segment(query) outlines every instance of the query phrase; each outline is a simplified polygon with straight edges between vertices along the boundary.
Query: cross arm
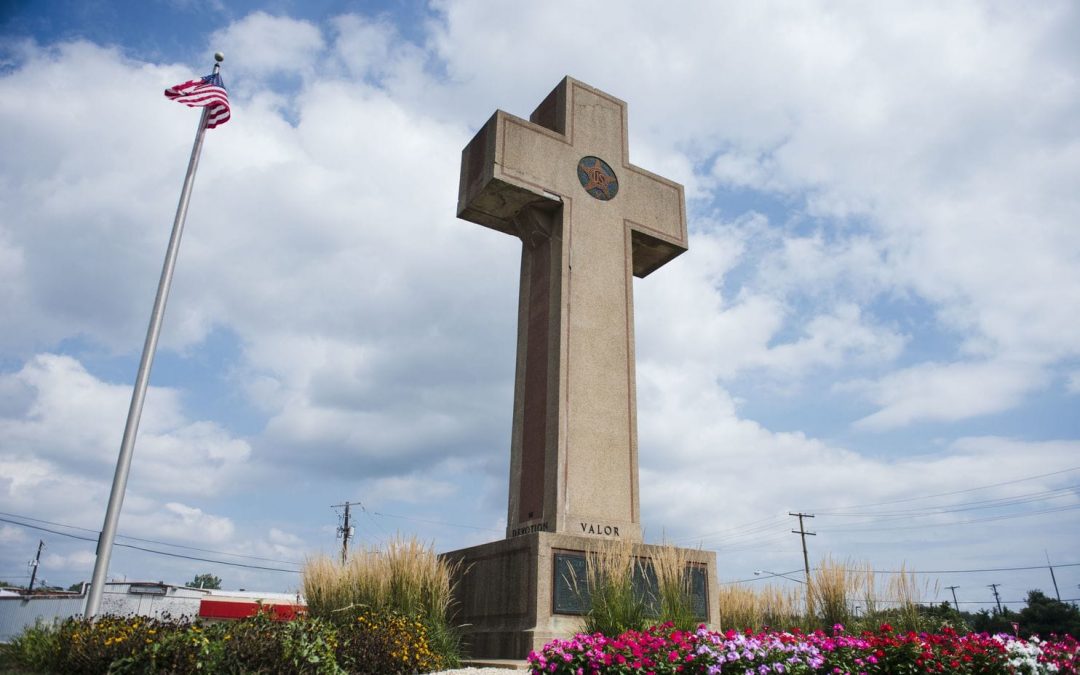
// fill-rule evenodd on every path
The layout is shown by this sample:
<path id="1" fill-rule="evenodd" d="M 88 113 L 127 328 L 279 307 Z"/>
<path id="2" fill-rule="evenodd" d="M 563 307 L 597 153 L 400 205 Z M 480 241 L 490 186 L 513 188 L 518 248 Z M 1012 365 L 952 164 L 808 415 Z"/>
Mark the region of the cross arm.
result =
<path id="1" fill-rule="evenodd" d="M 625 172 L 627 187 L 620 195 L 628 201 L 627 212 L 630 216 L 627 220 L 631 233 L 633 272 L 636 277 L 643 278 L 687 250 L 688 244 L 683 186 L 627 163 Z"/>
<path id="2" fill-rule="evenodd" d="M 565 143 L 559 134 L 502 111 L 496 111 L 465 148 L 462 155 L 457 212 L 459 217 L 514 236 L 521 234 L 513 222 L 516 215 L 529 205 L 551 208 L 561 203 L 560 197 L 545 189 L 544 184 L 551 184 L 551 177 L 542 175 L 543 162 L 529 161 L 535 158 L 549 158 L 551 154 L 564 152 Z"/>

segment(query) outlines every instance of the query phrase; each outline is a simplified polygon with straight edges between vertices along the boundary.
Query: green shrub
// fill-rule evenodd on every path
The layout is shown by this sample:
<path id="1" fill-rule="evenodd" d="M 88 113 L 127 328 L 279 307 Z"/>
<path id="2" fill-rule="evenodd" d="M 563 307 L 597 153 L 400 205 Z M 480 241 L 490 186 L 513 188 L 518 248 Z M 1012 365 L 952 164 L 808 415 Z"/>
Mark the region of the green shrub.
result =
<path id="1" fill-rule="evenodd" d="M 8 646 L 4 664 L 23 668 L 37 672 L 60 672 L 58 659 L 61 649 L 59 633 L 56 625 L 45 625 L 39 621 L 35 626 L 27 628 L 22 634 L 14 638 Z"/>
<path id="2" fill-rule="evenodd" d="M 339 643 L 335 626 L 326 622 L 301 616 L 291 622 L 274 622 L 266 612 L 238 621 L 205 625 L 185 619 L 104 616 L 93 622 L 71 618 L 53 627 L 34 627 L 13 641 L 12 649 L 14 664 L 35 672 L 96 674 L 193 673 L 281 675 L 299 674 L 340 675 L 345 672 L 338 665 L 336 653 Z"/>
<path id="3" fill-rule="evenodd" d="M 399 537 L 388 542 L 384 549 L 362 548 L 352 553 L 348 563 L 344 565 L 325 556 L 309 560 L 305 565 L 303 573 L 303 589 L 310 615 L 352 629 L 357 615 L 414 617 L 424 625 L 426 644 L 452 668 L 459 664 L 460 634 L 449 620 L 453 566 L 436 555 L 432 547 L 423 545 L 416 539 Z"/>
<path id="4" fill-rule="evenodd" d="M 445 657 L 434 650 L 429 639 L 427 627 L 419 617 L 410 618 L 398 613 L 386 611 L 378 612 L 370 611 L 362 613 L 353 620 L 338 626 L 337 660 L 348 672 L 358 675 L 393 675 L 401 673 L 429 672 L 450 667 Z"/>
<path id="5" fill-rule="evenodd" d="M 166 616 L 160 619 L 143 619 L 145 628 L 139 644 L 132 643 L 132 653 L 111 663 L 108 672 L 137 674 L 148 673 L 176 673 L 217 672 L 223 655 L 222 635 L 224 630 L 217 626 L 205 627 L 185 617 L 175 619 Z M 122 621 L 135 622 L 139 617 L 124 617 Z"/>

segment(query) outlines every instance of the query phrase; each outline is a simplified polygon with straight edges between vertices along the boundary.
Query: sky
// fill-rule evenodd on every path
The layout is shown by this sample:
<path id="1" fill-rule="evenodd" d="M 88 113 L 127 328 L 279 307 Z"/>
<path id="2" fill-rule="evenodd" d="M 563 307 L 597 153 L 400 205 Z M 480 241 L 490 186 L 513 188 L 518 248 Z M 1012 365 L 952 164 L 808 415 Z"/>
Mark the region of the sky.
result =
<path id="1" fill-rule="evenodd" d="M 0 579 L 24 583 L 39 539 L 45 541 L 38 577 L 62 586 L 89 579 L 146 328 L 199 113 L 162 97 L 163 88 L 208 73 L 220 50 L 233 119 L 207 134 L 134 456 L 109 577 L 182 583 L 210 571 L 228 588 L 293 591 L 304 559 L 339 549 L 340 503 L 352 501 L 356 543 L 373 547 L 400 533 L 444 551 L 503 538 L 507 502 L 520 241 L 455 217 L 461 150 L 496 108 L 524 117 L 568 74 L 628 102 L 630 161 L 686 186 L 689 251 L 647 278 L 634 280 L 642 522 L 646 539 L 716 550 L 721 583 L 759 584 L 772 572 L 798 577 L 803 557 L 794 512 L 807 513 L 809 558 L 873 566 L 883 580 L 899 569 L 918 572 L 925 601 L 945 601 L 950 584 L 966 610 L 990 605 L 992 582 L 1013 608 L 1033 588 L 1054 595 L 1049 561 L 1063 598 L 1080 598 L 1080 413 L 1080 7 L 1071 2 L 713 3 L 504 3 L 445 1 L 4 0 L 0 10 Z"/>

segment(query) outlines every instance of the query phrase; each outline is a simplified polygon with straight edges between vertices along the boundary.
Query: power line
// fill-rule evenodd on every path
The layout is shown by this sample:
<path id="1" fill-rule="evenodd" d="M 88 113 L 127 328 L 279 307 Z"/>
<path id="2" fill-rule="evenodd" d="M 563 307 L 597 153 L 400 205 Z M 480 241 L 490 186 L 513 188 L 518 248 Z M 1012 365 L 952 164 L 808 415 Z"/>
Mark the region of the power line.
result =
<path id="1" fill-rule="evenodd" d="M 913 604 L 928 605 L 935 604 L 940 602 L 947 603 L 947 600 L 911 600 L 879 599 L 875 598 L 874 602 L 878 604 L 903 604 L 909 602 Z M 1005 600 L 1001 600 L 1002 605 L 1013 604 L 1026 604 L 1028 600 Z M 970 600 L 966 601 L 959 601 L 959 604 L 963 604 L 967 605 L 978 604 L 984 605 L 989 603 L 985 601 L 977 601 Z M 1060 602 L 1075 602 L 1080 601 L 1080 597 L 1071 599 L 1066 598 Z"/>
<path id="2" fill-rule="evenodd" d="M 731 538 L 738 538 L 780 527 L 786 530 L 787 526 L 783 516 L 774 515 L 768 517 L 733 526 L 720 530 L 676 540 L 676 544 L 713 538 L 720 536 Z M 745 528 L 746 532 L 739 532 Z"/>
<path id="3" fill-rule="evenodd" d="M 364 507 L 362 503 L 358 503 L 363 514 L 367 516 L 371 523 L 375 525 L 384 535 L 386 540 L 391 539 L 392 535 L 382 526 L 381 522 L 377 519 Z"/>
<path id="4" fill-rule="evenodd" d="M 459 524 L 440 521 L 417 518 L 408 516 L 384 513 L 371 510 L 370 514 L 382 517 L 406 520 L 416 522 L 452 527 L 485 531 L 500 532 L 494 528 L 483 527 L 463 524 Z"/>
<path id="5" fill-rule="evenodd" d="M 1013 571 L 1036 570 L 1044 570 L 1048 568 L 1047 564 L 1037 566 L 1008 567 L 996 568 L 975 569 L 963 570 L 927 570 L 923 571 L 907 570 L 880 570 L 874 569 L 873 573 L 892 574 L 948 574 L 971 573 Z M 1054 567 L 1073 567 L 1080 566 L 1080 563 L 1069 563 L 1065 564 L 1055 564 Z M 845 572 L 859 572 L 864 570 L 848 569 L 844 569 Z"/>
<path id="6" fill-rule="evenodd" d="M 262 561 L 298 565 L 303 564 L 296 561 L 276 559 L 196 547 L 156 540 L 136 537 L 127 535 L 117 534 L 117 537 L 129 540 L 161 545 L 182 549 L 237 557 Z M 97 534 L 98 530 L 35 518 L 18 514 L 0 512 L 0 516 L 7 516 L 29 521 L 48 524 Z"/>
<path id="7" fill-rule="evenodd" d="M 132 549 L 163 556 L 211 563 L 237 567 L 270 571 L 294 573 L 300 573 L 302 570 L 279 568 L 213 559 L 187 555 L 157 550 L 125 543 L 114 543 L 115 546 Z M 36 530 L 48 532 L 57 535 L 90 542 L 96 542 L 96 539 L 50 529 L 4 518 L 0 518 L 0 522 L 4 522 Z"/>
<path id="8" fill-rule="evenodd" d="M 1056 471 L 1015 479 L 1008 481 L 948 492 L 926 495 L 868 504 L 854 505 L 846 508 L 867 508 L 908 502 L 966 493 L 981 490 L 1009 485 L 1071 472 L 1080 470 L 1080 466 L 1075 466 Z M 814 511 L 820 515 L 832 515 L 835 510 L 831 511 L 827 509 L 819 509 Z"/>
<path id="9" fill-rule="evenodd" d="M 922 571 L 908 570 L 872 570 L 874 574 L 954 574 L 1035 570 L 1047 570 L 1047 565 L 1027 566 L 972 569 L 950 570 L 926 570 Z M 771 577 L 754 576 L 756 577 L 720 583 L 724 585 L 766 580 Z M 1054 567 L 1080 567 L 1080 562 L 1073 563 L 1055 564 Z M 776 577 L 803 571 L 801 568 L 781 573 L 773 573 Z M 840 568 L 845 572 L 863 572 L 867 570 Z M 812 568 L 811 571 L 821 571 L 821 568 Z M 969 601 L 977 604 L 979 601 Z"/>
<path id="10" fill-rule="evenodd" d="M 1080 504 L 1039 510 L 1016 514 L 1006 514 L 984 518 L 938 523 L 927 523 L 889 527 L 875 527 L 869 528 L 847 527 L 825 528 L 820 532 L 835 532 L 839 533 L 852 532 L 873 532 L 895 530 L 922 529 L 982 523 L 1043 515 L 1080 509 Z"/>
<path id="11" fill-rule="evenodd" d="M 865 517 L 877 519 L 886 518 L 898 518 L 917 517 L 921 515 L 931 515 L 989 508 L 1000 508 L 1047 500 L 1065 496 L 1072 496 L 1074 492 L 1080 488 L 1080 484 L 1059 488 L 1013 496 L 959 503 L 946 506 L 873 513 L 857 512 L 835 512 L 824 515 L 832 517 Z"/>
<path id="12" fill-rule="evenodd" d="M 802 568 L 780 573 L 773 573 L 772 575 L 765 577 L 761 576 L 757 576 L 750 578 L 725 582 L 720 582 L 720 585 L 728 585 L 752 582 L 763 581 L 772 578 L 773 576 L 777 576 L 781 577 L 785 575 L 797 573 L 799 571 L 803 571 Z"/>

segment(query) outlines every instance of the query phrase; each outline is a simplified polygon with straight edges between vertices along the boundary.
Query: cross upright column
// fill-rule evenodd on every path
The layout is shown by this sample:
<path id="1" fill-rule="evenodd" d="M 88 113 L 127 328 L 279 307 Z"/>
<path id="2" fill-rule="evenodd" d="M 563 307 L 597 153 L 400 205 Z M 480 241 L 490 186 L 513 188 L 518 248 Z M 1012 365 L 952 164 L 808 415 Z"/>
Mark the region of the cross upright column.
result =
<path id="1" fill-rule="evenodd" d="M 517 355 L 507 530 L 508 538 L 539 531 L 640 541 L 632 275 L 644 277 L 687 249 L 683 187 L 628 163 L 626 105 L 623 101 L 566 77 L 526 121 L 498 110 L 463 151 L 458 216 L 522 239 Z"/>

